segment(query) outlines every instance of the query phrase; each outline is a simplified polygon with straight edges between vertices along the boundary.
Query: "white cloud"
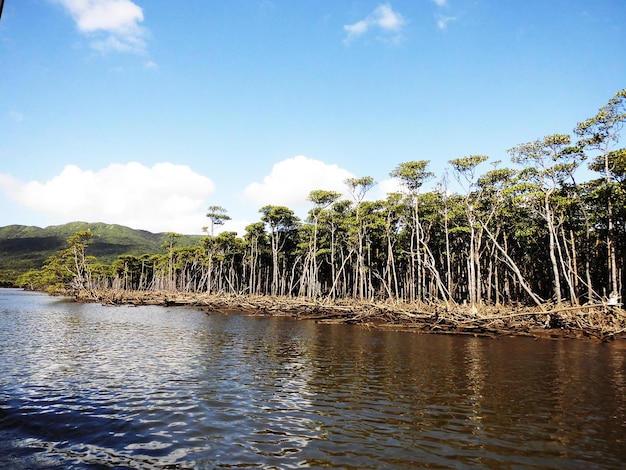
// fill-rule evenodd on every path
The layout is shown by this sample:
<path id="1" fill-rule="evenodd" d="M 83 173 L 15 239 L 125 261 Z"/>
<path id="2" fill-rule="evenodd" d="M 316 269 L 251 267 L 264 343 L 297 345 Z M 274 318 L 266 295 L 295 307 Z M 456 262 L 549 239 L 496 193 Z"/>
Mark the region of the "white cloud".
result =
<path id="1" fill-rule="evenodd" d="M 142 52 L 145 48 L 145 40 L 146 30 L 138 24 L 144 20 L 143 11 L 139 6 L 130 0 L 54 0 L 65 8 L 70 14 L 81 32 L 88 35 L 92 40 L 91 44 L 93 48 L 102 52 L 112 51 L 127 52 Z"/>
<path id="2" fill-rule="evenodd" d="M 376 194 L 373 198 L 377 200 L 382 200 L 387 198 L 390 193 L 399 193 L 406 192 L 404 188 L 401 184 L 397 178 L 389 178 L 391 179 L 386 179 L 378 183 L 377 188 Z"/>
<path id="3" fill-rule="evenodd" d="M 389 4 L 385 4 L 377 7 L 374 11 L 374 24 L 375 24 L 383 29 L 393 31 L 397 31 L 401 28 L 404 23 L 404 20 L 401 15 L 393 11 L 393 10 Z"/>
<path id="4" fill-rule="evenodd" d="M 405 22 L 404 18 L 398 13 L 394 11 L 389 3 L 385 4 L 381 4 L 373 10 L 373 12 L 364 19 L 349 25 L 344 25 L 344 29 L 347 33 L 346 42 L 363 35 L 373 28 L 383 32 L 399 34 Z"/>
<path id="5" fill-rule="evenodd" d="M 295 210 L 308 210 L 312 205 L 307 199 L 311 190 L 331 190 L 345 194 L 347 189 L 344 180 L 355 176 L 352 173 L 333 164 L 327 164 L 321 161 L 303 156 L 297 156 L 282 161 L 274 165 L 270 174 L 264 177 L 261 183 L 255 182 L 247 186 L 244 190 L 242 196 L 244 200 L 257 204 L 259 208 L 265 205 L 283 205 Z"/>
<path id="6" fill-rule="evenodd" d="M 113 164 L 97 171 L 84 170 L 74 165 L 67 165 L 60 174 L 45 182 L 34 181 L 23 183 L 8 175 L 0 175 L 0 187 L 10 200 L 21 207 L 49 216 L 60 223 L 78 221 L 116 223 L 134 228 L 158 232 L 171 231 L 188 234 L 201 232 L 202 226 L 206 225 L 206 199 L 215 189 L 214 183 L 207 177 L 195 173 L 187 166 L 168 163 L 159 163 L 149 168 L 137 163 L 132 162 L 125 164 Z"/>
<path id="7" fill-rule="evenodd" d="M 441 30 L 446 30 L 449 23 L 456 20 L 457 18 L 453 16 L 448 16 L 441 14 L 435 14 L 437 27 Z M 445 8 L 449 6 L 447 0 L 432 0 L 439 8 Z"/>
<path id="8" fill-rule="evenodd" d="M 6 194 L 10 194 L 15 192 L 19 190 L 21 183 L 17 179 L 10 175 L 6 174 L 0 173 L 0 187 Z"/>
<path id="9" fill-rule="evenodd" d="M 357 36 L 363 34 L 368 31 L 369 25 L 365 20 L 363 20 L 351 25 L 345 25 L 344 28 L 348 33 L 349 37 L 352 36 Z"/>
<path id="10" fill-rule="evenodd" d="M 437 18 L 437 27 L 442 30 L 446 29 L 449 22 L 456 20 L 456 17 L 445 16 L 443 15 L 438 15 Z"/>
<path id="11" fill-rule="evenodd" d="M 224 232 L 237 232 L 238 236 L 243 237 L 246 233 L 245 228 L 252 223 L 254 223 L 246 219 L 232 219 L 234 220 L 225 221 L 223 225 L 216 226 L 214 229 L 214 234 L 217 235 Z M 260 219 L 260 215 L 259 218 L 254 222 L 258 222 Z"/>

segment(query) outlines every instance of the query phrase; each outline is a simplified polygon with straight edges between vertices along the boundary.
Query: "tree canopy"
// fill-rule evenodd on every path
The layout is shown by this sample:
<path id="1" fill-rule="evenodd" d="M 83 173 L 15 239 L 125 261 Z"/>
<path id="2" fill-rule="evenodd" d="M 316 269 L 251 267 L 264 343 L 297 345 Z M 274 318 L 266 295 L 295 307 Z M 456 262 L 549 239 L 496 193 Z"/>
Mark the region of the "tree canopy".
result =
<path id="1" fill-rule="evenodd" d="M 618 148 L 625 119 L 626 90 L 621 90 L 595 116 L 578 124 L 571 135 L 555 134 L 513 146 L 509 151 L 510 167 L 481 154 L 450 158 L 450 169 L 459 182 L 462 193 L 449 192 L 446 175 L 439 175 L 439 180 L 430 191 L 425 184 L 437 178 L 429 169 L 428 159 L 399 163 L 390 173 L 403 190 L 376 202 L 367 196 L 376 183 L 369 175 L 344 181 L 351 199 L 343 199 L 338 192 L 319 189 L 308 194 L 311 206 L 307 219 L 301 221 L 289 207 L 268 204 L 259 210 L 260 220 L 247 226 L 243 237 L 229 231 L 214 235 L 214 227 L 230 219 L 225 208 L 215 205 L 206 210 L 211 228 L 199 246 L 177 246 L 178 234 L 170 233 L 160 255 L 145 256 L 127 255 L 106 267 L 88 256 L 89 233 L 79 233 L 68 239 L 69 248 L 49 260 L 42 269 L 22 276 L 21 285 L 37 288 L 60 284 L 76 289 L 96 288 L 161 289 L 316 297 L 404 300 L 414 302 L 449 302 L 477 304 L 542 304 L 546 302 L 579 304 L 603 299 L 617 303 L 625 294 L 623 284 L 626 249 L 626 149 Z M 574 174 L 585 160 L 597 177 L 579 183 Z"/>

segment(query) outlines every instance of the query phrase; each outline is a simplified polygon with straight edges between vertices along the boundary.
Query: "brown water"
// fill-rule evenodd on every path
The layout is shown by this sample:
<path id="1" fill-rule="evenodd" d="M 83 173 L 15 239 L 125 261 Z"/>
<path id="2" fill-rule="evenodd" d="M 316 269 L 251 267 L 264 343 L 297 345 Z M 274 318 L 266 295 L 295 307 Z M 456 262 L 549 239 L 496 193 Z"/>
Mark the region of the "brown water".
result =
<path id="1" fill-rule="evenodd" d="M 206 314 L 192 309 L 151 307 L 107 307 L 91 304 L 75 304 L 43 295 L 0 289 L 0 468 L 124 469 L 193 468 L 622 468 L 626 462 L 626 345 L 508 338 L 490 339 L 387 332 L 346 325 L 322 325 L 309 321 L 237 315 Z"/>

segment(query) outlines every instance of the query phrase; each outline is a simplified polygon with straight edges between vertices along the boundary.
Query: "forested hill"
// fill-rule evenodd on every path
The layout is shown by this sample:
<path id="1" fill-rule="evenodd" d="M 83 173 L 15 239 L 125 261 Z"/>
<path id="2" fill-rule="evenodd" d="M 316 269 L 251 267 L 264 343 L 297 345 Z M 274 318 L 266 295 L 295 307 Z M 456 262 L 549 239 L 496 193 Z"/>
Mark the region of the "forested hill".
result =
<path id="1" fill-rule="evenodd" d="M 41 267 L 47 258 L 68 247 L 67 239 L 80 231 L 89 230 L 93 233 L 88 249 L 88 254 L 97 258 L 100 263 L 111 263 L 121 255 L 126 254 L 140 255 L 161 253 L 165 252 L 162 246 L 166 241 L 167 237 L 166 233 L 153 233 L 113 224 L 77 222 L 67 224 L 42 228 L 33 226 L 13 225 L 0 227 L 0 285 L 9 285 L 18 275 L 31 269 L 37 269 Z M 178 245 L 191 245 L 200 243 L 201 236 L 186 235 L 178 238 Z"/>

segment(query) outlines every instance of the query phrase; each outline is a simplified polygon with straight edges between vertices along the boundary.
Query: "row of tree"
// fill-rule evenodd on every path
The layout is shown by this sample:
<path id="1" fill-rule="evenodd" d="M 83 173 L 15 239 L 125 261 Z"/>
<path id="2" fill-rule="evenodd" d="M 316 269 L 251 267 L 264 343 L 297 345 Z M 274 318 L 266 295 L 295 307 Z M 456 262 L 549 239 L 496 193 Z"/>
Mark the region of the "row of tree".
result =
<path id="1" fill-rule="evenodd" d="M 214 233 L 214 228 L 230 218 L 221 206 L 209 207 L 207 234 L 198 246 L 177 246 L 178 234 L 170 233 L 162 255 L 122 256 L 110 265 L 102 265 L 85 253 L 92 233 L 80 232 L 68 240 L 69 248 L 50 259 L 42 269 L 25 274 L 19 281 L 22 286 L 40 288 L 61 283 L 76 289 L 89 288 L 144 289 L 363 299 L 382 298 L 408 301 L 525 304 L 603 302 L 617 303 L 624 293 L 623 279 L 626 241 L 626 149 L 618 148 L 620 133 L 626 119 L 626 90 L 621 90 L 591 118 L 577 125 L 573 136 L 557 134 L 515 146 L 508 151 L 514 168 L 493 161 L 489 170 L 478 172 L 489 159 L 485 155 L 472 155 L 450 160 L 451 171 L 463 190 L 452 194 L 445 177 L 427 192 L 423 186 L 434 178 L 426 160 L 401 163 L 389 174 L 400 182 L 404 191 L 387 195 L 386 200 L 368 201 L 367 194 L 376 183 L 370 176 L 345 180 L 351 199 L 343 199 L 337 191 L 315 190 L 308 195 L 312 206 L 305 221 L 301 221 L 288 207 L 271 205 L 260 208 L 260 221 L 249 225 L 241 238 L 234 232 Z M 581 183 L 574 176 L 585 160 L 598 177 Z"/>

